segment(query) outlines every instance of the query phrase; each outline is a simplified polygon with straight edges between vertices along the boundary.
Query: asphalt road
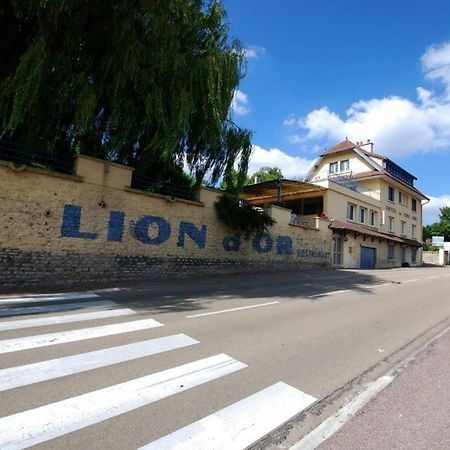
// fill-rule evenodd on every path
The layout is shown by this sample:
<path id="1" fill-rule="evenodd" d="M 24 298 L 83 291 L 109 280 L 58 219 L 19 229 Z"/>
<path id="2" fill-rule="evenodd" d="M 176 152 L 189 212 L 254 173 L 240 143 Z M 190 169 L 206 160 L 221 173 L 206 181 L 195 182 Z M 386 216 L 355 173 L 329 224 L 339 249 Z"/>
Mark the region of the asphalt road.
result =
<path id="1" fill-rule="evenodd" d="M 337 393 L 363 373 L 369 379 L 381 364 L 393 363 L 414 342 L 448 324 L 450 313 L 450 269 L 426 267 L 374 271 L 326 270 L 276 274 L 246 275 L 143 284 L 116 290 L 96 291 L 96 297 L 83 293 L 72 296 L 0 298 L 0 448 L 22 448 L 31 444 L 50 449 L 134 449 L 161 439 L 150 448 L 244 448 L 296 415 L 292 424 L 265 438 L 258 447 L 287 448 L 300 437 L 310 423 L 326 417 L 327 405 L 339 404 Z M 313 420 L 298 415 L 317 400 Z M 43 366 L 19 367 L 42 362 Z"/>

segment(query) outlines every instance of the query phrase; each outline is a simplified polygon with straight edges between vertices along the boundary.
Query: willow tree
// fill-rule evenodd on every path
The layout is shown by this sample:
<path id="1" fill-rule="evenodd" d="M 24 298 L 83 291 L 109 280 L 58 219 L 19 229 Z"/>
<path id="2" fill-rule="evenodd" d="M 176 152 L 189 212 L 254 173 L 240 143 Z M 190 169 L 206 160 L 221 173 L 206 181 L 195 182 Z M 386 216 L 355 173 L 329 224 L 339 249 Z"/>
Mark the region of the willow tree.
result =
<path id="1" fill-rule="evenodd" d="M 224 8 L 220 1 L 190 0 L 97 0 L 33 0 L 3 0 L 0 5 L 0 138 L 51 150 L 56 153 L 83 153 L 134 166 L 139 173 L 161 178 L 179 175 L 184 164 L 188 165 L 198 185 L 206 177 L 213 183 L 231 171 L 235 163 L 239 161 L 242 184 L 251 150 L 251 133 L 236 126 L 230 114 L 230 107 L 234 93 L 243 74 L 244 54 L 239 41 L 230 41 Z"/>

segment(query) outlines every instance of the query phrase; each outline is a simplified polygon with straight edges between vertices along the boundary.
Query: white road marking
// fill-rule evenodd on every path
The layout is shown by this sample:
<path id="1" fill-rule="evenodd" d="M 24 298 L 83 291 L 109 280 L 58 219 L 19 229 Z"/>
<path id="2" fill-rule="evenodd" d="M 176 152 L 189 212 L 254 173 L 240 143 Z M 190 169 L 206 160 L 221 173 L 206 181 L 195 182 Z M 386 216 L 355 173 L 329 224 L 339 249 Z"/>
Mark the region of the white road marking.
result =
<path id="1" fill-rule="evenodd" d="M 24 303 L 39 302 L 60 301 L 74 299 L 79 299 L 99 297 L 96 293 L 86 292 L 75 292 L 73 293 L 44 294 L 29 295 L 9 297 L 4 297 L 0 298 L 0 304 L 11 303 Z"/>
<path id="2" fill-rule="evenodd" d="M 146 319 L 108 325 L 72 330 L 62 332 L 9 339 L 0 341 L 0 354 L 62 344 L 65 343 L 102 337 L 158 327 L 165 326 L 153 319 Z"/>
<path id="3" fill-rule="evenodd" d="M 323 442 L 335 433 L 366 404 L 394 380 L 395 376 L 385 375 L 378 379 L 376 382 L 368 384 L 364 390 L 356 397 L 346 405 L 340 409 L 337 413 L 327 419 L 288 450 L 313 450 L 320 446 Z"/>
<path id="4" fill-rule="evenodd" d="M 110 288 L 98 289 L 91 291 L 94 293 L 99 293 L 112 292 L 116 292 L 124 290 L 129 290 L 125 288 L 115 287 L 114 288 Z"/>
<path id="5" fill-rule="evenodd" d="M 415 282 L 420 281 L 420 279 L 408 279 L 410 280 L 406 280 L 402 281 L 402 283 Z"/>
<path id="6" fill-rule="evenodd" d="M 430 277 L 426 277 L 426 279 L 436 279 L 441 277 L 439 276 L 428 276 Z"/>
<path id="7" fill-rule="evenodd" d="M 280 382 L 265 389 L 164 437 L 140 448 L 140 450 L 224 450 L 244 449 L 291 418 L 316 401 L 313 397 L 284 383 Z"/>
<path id="8" fill-rule="evenodd" d="M 351 290 L 349 289 L 345 289 L 347 290 L 340 290 L 332 291 L 324 293 L 308 296 L 311 298 L 316 298 L 331 295 L 341 293 L 350 292 Z"/>
<path id="9" fill-rule="evenodd" d="M 249 309 L 253 308 L 266 306 L 281 303 L 278 301 L 275 301 L 266 303 L 247 306 L 228 309 L 217 311 L 192 315 L 186 316 L 186 318 L 191 318 L 200 317 L 219 314 L 236 311 Z"/>
<path id="10" fill-rule="evenodd" d="M 126 382 L 12 415 L 0 419 L 0 446 L 3 450 L 10 449 L 20 449 L 35 445 L 119 415 L 229 374 L 246 367 L 246 365 L 224 354 L 220 354 Z"/>
<path id="11" fill-rule="evenodd" d="M 85 313 L 71 314 L 47 317 L 42 317 L 30 319 L 18 320 L 12 320 L 0 322 L 0 331 L 4 331 L 16 329 L 30 328 L 35 327 L 85 321 L 96 320 L 129 315 L 136 314 L 136 312 L 128 308 L 122 308 L 120 309 L 116 309 L 101 311 L 97 311 Z"/>
<path id="12" fill-rule="evenodd" d="M 78 373 L 144 357 L 200 343 L 198 341 L 183 334 L 178 334 L 165 337 L 109 348 L 51 360 L 4 369 L 0 371 L 0 391 L 2 391 Z"/>
<path id="13" fill-rule="evenodd" d="M 112 301 L 108 300 L 101 300 L 97 301 L 89 301 L 73 303 L 61 303 L 53 305 L 20 307 L 16 308 L 0 309 L 0 317 L 6 317 L 19 315 L 34 314 L 69 310 L 78 309 L 91 308 L 96 307 L 111 306 L 116 304 Z"/>
<path id="14" fill-rule="evenodd" d="M 375 381 L 369 383 L 349 402 L 340 409 L 336 413 L 329 417 L 317 427 L 303 438 L 291 447 L 289 450 L 314 450 L 335 433 L 350 419 L 368 403 L 372 399 L 388 386 L 406 369 L 411 366 L 411 363 L 416 360 L 419 355 L 434 342 L 450 331 L 450 326 L 446 328 L 433 337 L 419 348 L 415 350 L 413 354 L 408 357 L 395 366 L 388 374 L 382 376 Z"/>

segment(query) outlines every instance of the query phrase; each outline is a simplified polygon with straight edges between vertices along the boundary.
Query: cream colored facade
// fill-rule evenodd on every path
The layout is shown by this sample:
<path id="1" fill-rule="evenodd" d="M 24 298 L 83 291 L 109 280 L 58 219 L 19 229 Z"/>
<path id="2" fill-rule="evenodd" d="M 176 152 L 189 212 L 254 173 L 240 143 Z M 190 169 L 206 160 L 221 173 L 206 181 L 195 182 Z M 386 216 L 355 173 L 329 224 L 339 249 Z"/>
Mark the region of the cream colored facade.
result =
<path id="1" fill-rule="evenodd" d="M 421 265 L 422 221 L 422 201 L 427 199 L 414 185 L 415 178 L 410 174 L 387 158 L 364 149 L 362 145 L 354 144 L 349 141 L 344 141 L 323 154 L 307 176 L 308 182 L 328 189 L 324 194 L 323 212 L 331 222 L 330 227 L 334 230 L 335 246 L 334 265 L 351 268 L 374 268 L 397 267 L 403 265 Z"/>

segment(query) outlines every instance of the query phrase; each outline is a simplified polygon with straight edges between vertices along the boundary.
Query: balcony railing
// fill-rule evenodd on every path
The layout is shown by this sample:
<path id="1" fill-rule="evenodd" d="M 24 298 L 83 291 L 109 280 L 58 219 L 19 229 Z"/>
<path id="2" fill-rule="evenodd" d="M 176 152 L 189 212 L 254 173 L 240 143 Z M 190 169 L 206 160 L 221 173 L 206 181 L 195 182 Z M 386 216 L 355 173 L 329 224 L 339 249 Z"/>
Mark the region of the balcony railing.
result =
<path id="1" fill-rule="evenodd" d="M 354 191 L 378 201 L 380 201 L 380 194 L 379 192 L 366 187 L 357 182 L 352 176 L 352 172 L 347 175 L 330 175 L 326 178 L 321 180 L 316 181 L 322 181 L 327 180 Z"/>
<path id="2" fill-rule="evenodd" d="M 290 223 L 297 225 L 299 225 L 305 228 L 312 229 L 317 229 L 318 227 L 317 220 L 318 220 L 316 215 L 310 216 L 312 215 L 300 215 L 293 213 L 292 213 L 290 217 Z"/>

